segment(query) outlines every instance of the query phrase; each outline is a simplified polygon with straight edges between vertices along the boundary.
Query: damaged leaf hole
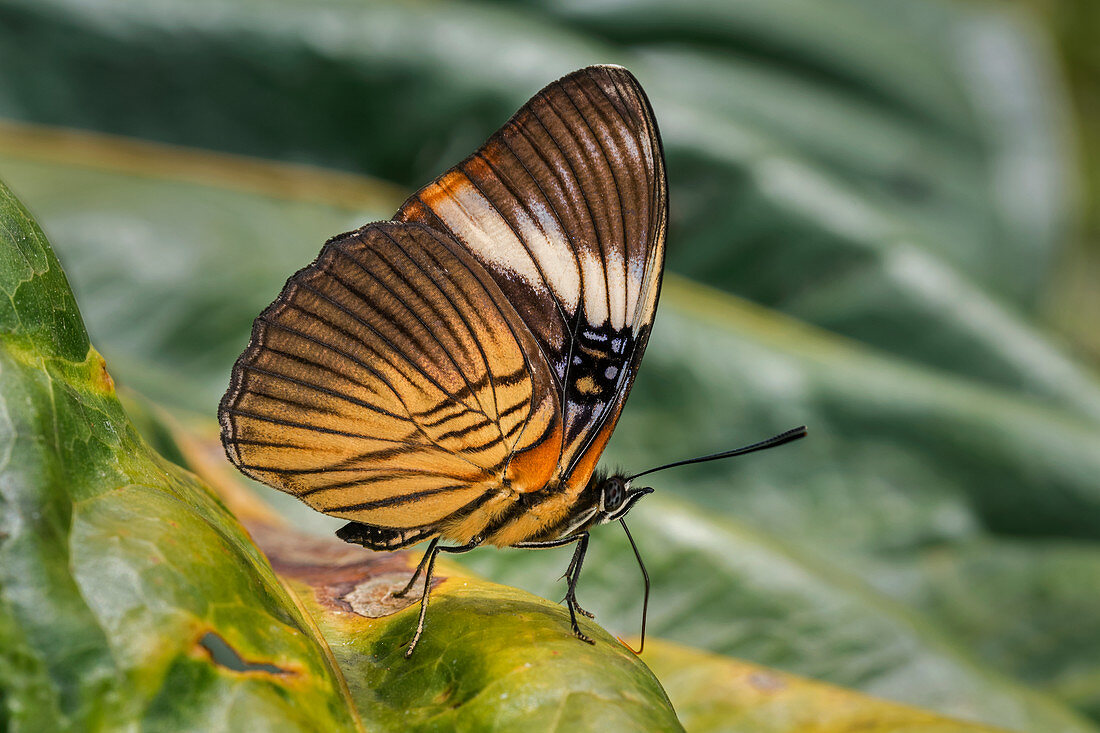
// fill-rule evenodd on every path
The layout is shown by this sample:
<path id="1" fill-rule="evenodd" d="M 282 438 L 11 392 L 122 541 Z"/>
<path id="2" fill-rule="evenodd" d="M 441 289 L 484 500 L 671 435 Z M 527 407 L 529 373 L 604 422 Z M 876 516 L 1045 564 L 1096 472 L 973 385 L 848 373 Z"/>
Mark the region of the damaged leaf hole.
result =
<path id="1" fill-rule="evenodd" d="M 206 632 L 197 643 L 209 654 L 211 659 L 215 664 L 235 672 L 259 672 L 277 675 L 292 675 L 292 671 L 265 662 L 251 662 L 245 659 L 219 635 L 213 632 Z"/>

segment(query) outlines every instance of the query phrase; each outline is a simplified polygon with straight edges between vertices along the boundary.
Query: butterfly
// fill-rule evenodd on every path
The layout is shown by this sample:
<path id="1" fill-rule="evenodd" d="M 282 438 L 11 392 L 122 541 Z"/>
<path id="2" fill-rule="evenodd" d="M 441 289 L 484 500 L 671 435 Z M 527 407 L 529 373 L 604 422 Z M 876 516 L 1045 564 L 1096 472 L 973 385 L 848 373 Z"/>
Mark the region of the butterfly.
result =
<path id="1" fill-rule="evenodd" d="M 661 140 L 651 106 L 635 76 L 619 66 L 593 66 L 574 72 L 543 88 L 477 151 L 411 196 L 390 221 L 373 223 L 329 240 L 315 261 L 291 277 L 276 300 L 256 319 L 248 346 L 236 363 L 219 411 L 222 441 L 229 459 L 246 475 L 296 496 L 320 512 L 351 520 L 337 536 L 374 550 L 397 550 L 428 540 L 428 548 L 401 597 L 425 574 L 417 629 L 404 654 L 411 655 L 423 632 L 436 556 L 488 545 L 537 549 L 576 545 L 565 576 L 572 633 L 591 644 L 578 625 L 577 583 L 593 526 L 622 519 L 650 487 L 632 487 L 634 476 L 608 475 L 596 467 L 627 399 L 650 335 L 661 285 L 668 218 L 667 184 Z M 786 433 L 742 452 L 793 439 Z"/>

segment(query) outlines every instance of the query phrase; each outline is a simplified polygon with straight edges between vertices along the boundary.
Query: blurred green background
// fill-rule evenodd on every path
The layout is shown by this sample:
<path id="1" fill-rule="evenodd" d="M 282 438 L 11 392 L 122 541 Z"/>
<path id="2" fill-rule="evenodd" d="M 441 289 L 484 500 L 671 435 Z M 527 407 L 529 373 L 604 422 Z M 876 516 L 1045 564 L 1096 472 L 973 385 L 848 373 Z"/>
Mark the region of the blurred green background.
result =
<path id="1" fill-rule="evenodd" d="M 0 0 L 0 175 L 37 217 L 59 253 L 94 341 L 118 382 L 175 411 L 211 420 L 253 318 L 329 236 L 391 215 L 405 194 L 468 154 L 543 84 L 587 63 L 621 63 L 635 72 L 651 98 L 666 144 L 671 194 L 670 272 L 651 345 L 605 463 L 639 468 L 752 441 L 804 422 L 811 438 L 770 453 L 653 476 L 656 489 L 631 515 L 654 582 L 650 630 L 664 637 L 959 716 L 1023 730 L 1097 730 L 1100 722 L 1100 151 L 1100 9 L 1088 0 L 1003 3 L 872 0 L 369 2 L 362 0 Z M 617 634 L 635 630 L 642 598 L 626 542 L 614 529 L 598 533 L 580 586 L 581 601 Z M 566 554 L 484 550 L 465 557 L 479 573 L 558 599 Z M 328 533 L 326 518 L 284 505 L 294 520 Z"/>

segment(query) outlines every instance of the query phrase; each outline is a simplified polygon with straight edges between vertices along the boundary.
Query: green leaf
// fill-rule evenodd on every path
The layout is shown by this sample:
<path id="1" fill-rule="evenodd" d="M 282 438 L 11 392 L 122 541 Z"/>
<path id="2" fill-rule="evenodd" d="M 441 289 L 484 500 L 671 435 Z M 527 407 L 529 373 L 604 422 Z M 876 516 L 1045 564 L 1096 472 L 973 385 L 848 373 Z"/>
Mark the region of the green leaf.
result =
<path id="1" fill-rule="evenodd" d="M 21 206 L 7 205 L 0 209 L 0 232 L 5 245 L 0 254 L 0 289 L 5 296 L 0 315 L 0 332 L 10 344 L 29 346 L 42 352 L 44 356 L 57 357 L 72 361 L 84 361 L 90 346 L 85 330 L 67 281 L 35 223 Z M 11 193 L 2 187 L 0 194 L 10 199 Z"/>
<path id="2" fill-rule="evenodd" d="M 1094 718 L 1100 717 L 1100 672 L 1088 661 L 1100 657 L 1100 617 L 1094 612 L 1100 605 L 1100 587 L 1095 581 L 1100 563 L 1100 552 L 1095 544 L 1060 540 L 1038 542 L 1010 538 L 994 541 L 980 540 L 951 547 L 930 547 L 914 554 L 903 569 L 896 567 L 882 575 L 895 578 L 893 584 L 900 601 L 921 607 L 955 637 L 971 648 L 980 649 L 989 662 L 1029 683 L 1047 688 L 1056 696 Z M 896 582 L 899 576 L 908 582 Z"/>
<path id="3" fill-rule="evenodd" d="M 132 402 L 156 437 L 158 449 L 180 456 L 180 461 L 215 486 L 247 527 L 284 582 L 318 624 L 345 676 L 359 713 L 378 730 L 531 730 L 682 730 L 661 685 L 643 663 L 595 623 L 579 618 L 585 633 L 597 642 L 590 646 L 572 637 L 569 615 L 562 606 L 470 575 L 444 557 L 437 563 L 425 632 L 410 659 L 403 656 L 417 626 L 422 579 L 403 600 L 390 595 L 405 587 L 421 556 L 417 550 L 377 554 L 334 539 L 331 529 L 344 523 L 329 517 L 332 526 L 323 538 L 302 532 L 298 516 L 285 517 L 270 510 L 270 489 L 250 490 L 224 460 L 211 460 L 213 441 L 136 398 Z"/>
<path id="4" fill-rule="evenodd" d="M 367 553 L 332 540 L 303 535 L 270 516 L 252 493 L 226 488 L 239 499 L 233 507 L 240 515 L 258 517 L 249 527 L 286 582 L 318 621 L 348 676 L 357 703 L 376 724 L 404 729 L 506 726 L 522 720 L 528 727 L 547 714 L 560 727 L 571 728 L 598 719 L 611 729 L 657 729 L 659 716 L 636 702 L 654 698 L 651 677 L 636 674 L 637 662 L 596 625 L 582 620 L 586 632 L 598 639 L 596 648 L 565 644 L 566 610 L 509 589 L 471 578 L 444 561 L 439 566 L 428 631 L 411 663 L 400 656 L 415 627 L 415 600 L 396 603 L 384 594 L 403 587 L 418 558 L 415 553 Z M 738 595 L 753 600 L 725 610 L 733 616 L 709 618 L 711 608 L 692 608 L 670 619 L 665 602 L 654 603 L 654 615 L 668 628 L 689 627 L 711 641 L 729 634 L 728 618 L 737 617 L 741 635 L 775 647 L 778 640 L 766 630 L 790 611 L 767 603 L 752 586 L 766 585 L 773 600 L 781 587 L 795 595 L 810 594 L 806 606 L 793 612 L 810 637 L 823 608 L 871 631 L 864 654 L 871 657 L 876 646 L 889 646 L 910 665 L 937 668 L 940 674 L 927 693 L 963 686 L 952 693 L 956 699 L 979 698 L 1020 714 L 1017 697 L 1028 698 L 1028 692 L 972 678 L 974 671 L 948 651 L 922 648 L 944 646 L 900 613 L 867 614 L 863 608 L 874 596 L 860 593 L 849 578 L 848 600 L 826 586 L 839 578 L 787 554 L 744 528 L 721 527 L 659 498 L 659 509 L 634 525 L 639 535 L 687 524 L 712 536 L 713 558 L 736 558 L 741 571 L 730 572 L 732 565 L 696 567 L 698 554 L 662 546 L 654 574 L 692 585 L 735 585 Z M 812 721 L 827 731 L 990 730 L 745 663 L 704 653 L 651 637 L 643 659 L 662 679 L 687 730 L 798 730 Z M 163 446 L 201 474 L 216 476 L 220 469 L 190 430 L 161 423 L 154 426 Z M 604 599 L 622 597 L 623 562 L 631 555 L 624 542 L 613 554 L 594 552 L 586 580 L 595 575 Z M 1016 719 L 1021 728 L 1086 730 L 1056 708 L 1035 700 L 1030 707 L 1031 719 Z M 489 687 L 437 673 L 450 667 L 475 670 L 474 678 L 493 668 Z M 418 678 L 413 692 L 381 681 L 394 676 Z M 980 712 L 964 703 L 957 712 L 971 717 Z M 473 660 L 462 657 L 468 644 L 479 650 Z M 548 557 L 550 553 L 511 553 L 515 556 Z M 525 712 L 517 716 L 511 706 L 518 699 Z M 823 577 L 817 589 L 807 575 Z M 593 667 L 601 671 L 594 679 L 586 676 Z M 509 553 L 487 551 L 500 559 Z M 830 645 L 814 633 L 815 643 Z M 894 676 L 914 678 L 895 669 Z"/>
<path id="5" fill-rule="evenodd" d="M 100 355 L 90 347 L 66 279 L 40 230 L 4 184 L 0 183 L 0 281 L 6 296 L 0 304 L 4 335 L 0 342 L 0 620 L 0 690 L 5 726 L 13 730 L 83 730 L 137 727 L 172 729 L 357 729 L 358 722 L 342 691 L 342 681 L 307 617 L 301 613 L 235 519 L 193 476 L 149 451 L 126 417 Z"/>
<path id="6" fill-rule="evenodd" d="M 700 652 L 666 642 L 657 641 L 646 646 L 645 660 L 663 680 L 687 729 L 696 733 L 724 732 L 729 733 L 792 733 L 809 730 L 825 733 L 972 733 L 993 732 L 993 728 L 944 718 L 919 710 L 872 698 L 754 665 Z"/>
<path id="7" fill-rule="evenodd" d="M 419 558 L 416 552 L 372 553 L 334 539 L 316 540 L 285 527 L 253 524 L 252 531 L 282 577 L 317 621 L 347 678 L 359 711 L 380 731 L 510 730 L 675 731 L 683 730 L 663 690 L 647 666 L 598 626 L 582 619 L 582 627 L 596 642 L 592 646 L 573 638 L 566 609 L 526 593 L 473 578 L 443 560 L 437 566 L 425 630 L 411 658 L 403 655 L 416 627 L 422 582 L 401 603 L 384 594 L 404 588 Z"/>

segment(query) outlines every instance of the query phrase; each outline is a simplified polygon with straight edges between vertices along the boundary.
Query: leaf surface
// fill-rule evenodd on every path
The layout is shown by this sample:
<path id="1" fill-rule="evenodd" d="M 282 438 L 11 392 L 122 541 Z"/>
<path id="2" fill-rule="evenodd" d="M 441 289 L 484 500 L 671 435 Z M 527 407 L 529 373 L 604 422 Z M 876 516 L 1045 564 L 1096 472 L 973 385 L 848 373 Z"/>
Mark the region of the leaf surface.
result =
<path id="1" fill-rule="evenodd" d="M 14 730 L 82 730 L 129 727 L 206 729 L 355 730 L 358 726 L 339 673 L 319 641 L 311 621 L 297 607 L 234 517 L 193 475 L 157 456 L 141 439 L 123 411 L 103 359 L 91 348 L 65 277 L 42 232 L 7 187 L 0 183 L 0 350 L 0 637 L 0 678 L 6 723 Z"/>

